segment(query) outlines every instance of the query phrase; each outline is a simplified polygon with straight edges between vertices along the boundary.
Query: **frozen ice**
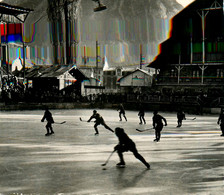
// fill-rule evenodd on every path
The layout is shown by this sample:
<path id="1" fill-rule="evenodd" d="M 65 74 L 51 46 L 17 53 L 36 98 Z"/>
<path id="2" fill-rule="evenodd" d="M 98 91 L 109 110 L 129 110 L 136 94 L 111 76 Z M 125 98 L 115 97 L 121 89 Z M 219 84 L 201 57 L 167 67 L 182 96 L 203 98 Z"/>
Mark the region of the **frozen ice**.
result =
<path id="1" fill-rule="evenodd" d="M 122 169 L 115 166 L 120 160 L 115 152 L 105 167 L 101 166 L 107 159 L 118 142 L 117 136 L 99 125 L 99 136 L 94 135 L 93 122 L 80 122 L 79 117 L 86 121 L 92 114 L 92 109 L 71 109 L 69 110 L 50 110 L 56 122 L 66 121 L 66 124 L 53 124 L 55 134 L 46 137 L 45 123 L 40 123 L 44 110 L 0 112 L 0 194 L 122 194 L 162 194 L 222 194 L 224 189 L 224 137 L 220 137 L 221 132 L 217 123 L 218 115 L 195 116 L 186 114 L 187 118 L 197 117 L 195 121 L 185 120 L 181 128 L 176 128 L 177 122 L 176 113 L 159 113 L 167 118 L 168 126 L 163 128 L 161 139 L 158 143 L 153 142 L 154 138 L 154 130 L 139 132 L 134 129 L 146 129 L 152 127 L 152 112 L 146 112 L 146 125 L 139 125 L 138 111 L 126 111 L 127 121 L 120 122 L 117 110 L 108 109 L 96 109 L 104 118 L 107 125 L 114 129 L 121 126 L 135 143 L 139 152 L 151 165 L 151 170 L 147 170 L 144 165 L 133 156 L 131 152 L 124 153 L 124 158 L 126 162 L 126 167 Z"/>

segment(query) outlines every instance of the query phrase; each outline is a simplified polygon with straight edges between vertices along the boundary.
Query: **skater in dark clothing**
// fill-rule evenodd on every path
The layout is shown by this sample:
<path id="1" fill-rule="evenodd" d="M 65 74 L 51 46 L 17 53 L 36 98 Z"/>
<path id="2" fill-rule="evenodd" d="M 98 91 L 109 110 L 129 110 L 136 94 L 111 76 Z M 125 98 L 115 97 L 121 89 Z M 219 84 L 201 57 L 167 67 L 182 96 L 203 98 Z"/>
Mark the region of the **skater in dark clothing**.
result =
<path id="1" fill-rule="evenodd" d="M 120 104 L 120 105 L 117 111 L 119 111 L 119 117 L 121 122 L 122 120 L 122 116 L 121 116 L 123 113 L 123 116 L 127 122 L 127 119 L 125 115 L 125 111 L 123 105 L 124 104 Z"/>
<path id="2" fill-rule="evenodd" d="M 97 112 L 96 110 L 93 110 L 93 114 L 87 122 L 89 122 L 94 118 L 96 119 L 95 122 L 94 128 L 96 132 L 95 135 L 98 135 L 99 134 L 97 126 L 101 124 L 102 125 L 107 129 L 111 131 L 111 132 L 115 132 L 108 126 L 107 126 L 102 116 L 98 113 Z"/>
<path id="3" fill-rule="evenodd" d="M 177 120 L 178 118 L 177 123 L 178 123 L 177 127 L 181 127 L 182 125 L 182 121 L 185 120 L 186 120 L 185 115 L 185 113 L 181 110 L 180 109 L 177 113 Z"/>
<path id="4" fill-rule="evenodd" d="M 221 128 L 222 134 L 219 136 L 224 136 L 224 109 L 221 109 L 221 112 L 218 119 L 217 124 L 221 125 L 220 126 L 220 130 Z"/>
<path id="5" fill-rule="evenodd" d="M 116 150 L 120 159 L 120 162 L 116 165 L 119 166 L 125 166 L 125 162 L 123 158 L 123 152 L 131 151 L 137 159 L 138 159 L 149 169 L 150 169 L 150 165 L 145 160 L 138 152 L 135 144 L 128 136 L 124 131 L 124 129 L 122 128 L 117 127 L 115 130 L 115 133 L 119 140 L 119 144 L 114 147 L 115 152 Z"/>
<path id="6" fill-rule="evenodd" d="M 48 108 L 46 106 L 45 111 L 43 118 L 42 117 L 41 122 L 44 122 L 45 118 L 47 121 L 47 126 L 46 124 L 47 134 L 44 135 L 46 136 L 50 136 L 48 135 L 54 134 L 54 132 L 52 126 L 52 125 L 54 122 L 52 115 Z"/>
<path id="7" fill-rule="evenodd" d="M 145 112 L 144 108 L 141 104 L 140 106 L 139 113 L 138 114 L 140 121 L 139 125 L 140 123 L 141 125 L 143 120 L 144 124 L 146 124 L 145 117 L 144 119 Z"/>
<path id="8" fill-rule="evenodd" d="M 154 115 L 152 119 L 153 119 L 153 126 L 155 130 L 155 135 L 156 139 L 153 140 L 156 141 L 158 142 L 159 141 L 161 136 L 161 132 L 163 128 L 164 125 L 166 126 L 167 126 L 167 122 L 165 118 L 158 114 L 158 111 L 154 111 L 153 115 L 154 113 Z M 162 121 L 164 121 L 164 124 L 163 123 Z"/>

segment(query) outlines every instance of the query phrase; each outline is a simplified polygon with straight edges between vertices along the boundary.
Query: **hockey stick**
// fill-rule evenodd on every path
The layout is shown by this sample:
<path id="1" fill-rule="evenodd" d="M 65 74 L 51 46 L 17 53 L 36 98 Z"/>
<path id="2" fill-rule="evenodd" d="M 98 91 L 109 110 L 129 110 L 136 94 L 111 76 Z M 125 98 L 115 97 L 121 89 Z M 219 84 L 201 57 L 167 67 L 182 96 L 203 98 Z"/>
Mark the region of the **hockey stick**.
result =
<path id="1" fill-rule="evenodd" d="M 111 157 L 116 150 L 112 151 L 110 155 L 106 161 L 105 163 L 101 164 L 101 166 L 106 166 L 106 165 L 109 161 Z"/>
<path id="2" fill-rule="evenodd" d="M 83 121 L 81 117 L 79 119 L 81 120 L 79 121 L 86 122 L 88 121 Z"/>
<path id="3" fill-rule="evenodd" d="M 53 122 L 56 124 L 63 124 L 67 122 L 65 121 L 61 122 Z"/>
<path id="4" fill-rule="evenodd" d="M 136 131 L 142 132 L 154 129 L 153 127 L 149 129 L 139 130 L 141 129 L 136 129 Z"/>
<path id="5" fill-rule="evenodd" d="M 186 117 L 186 120 L 195 120 L 197 118 L 195 117 L 191 119 L 187 119 Z"/>
<path id="6" fill-rule="evenodd" d="M 79 118 L 81 122 L 89 122 L 86 120 L 82 120 L 81 116 L 80 118 Z M 88 121 L 91 122 L 96 122 L 94 121 Z"/>
<path id="7" fill-rule="evenodd" d="M 82 120 L 81 116 L 80 118 L 79 118 L 81 122 L 89 122 L 86 120 Z M 91 120 L 90 122 L 92 122 Z"/>

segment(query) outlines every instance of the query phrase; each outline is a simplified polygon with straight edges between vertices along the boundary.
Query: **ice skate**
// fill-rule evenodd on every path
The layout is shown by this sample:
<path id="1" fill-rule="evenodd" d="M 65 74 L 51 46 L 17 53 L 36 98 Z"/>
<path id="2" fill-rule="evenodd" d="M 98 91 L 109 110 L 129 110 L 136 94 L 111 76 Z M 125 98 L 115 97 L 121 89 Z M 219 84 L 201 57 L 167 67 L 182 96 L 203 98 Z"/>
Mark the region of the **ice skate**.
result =
<path id="1" fill-rule="evenodd" d="M 116 166 L 120 168 L 124 168 L 125 167 L 125 163 L 123 162 L 119 162 L 121 163 L 117 163 Z"/>
<path id="2" fill-rule="evenodd" d="M 146 169 L 150 169 L 150 167 L 149 163 L 147 163 L 144 165 L 148 168 Z"/>

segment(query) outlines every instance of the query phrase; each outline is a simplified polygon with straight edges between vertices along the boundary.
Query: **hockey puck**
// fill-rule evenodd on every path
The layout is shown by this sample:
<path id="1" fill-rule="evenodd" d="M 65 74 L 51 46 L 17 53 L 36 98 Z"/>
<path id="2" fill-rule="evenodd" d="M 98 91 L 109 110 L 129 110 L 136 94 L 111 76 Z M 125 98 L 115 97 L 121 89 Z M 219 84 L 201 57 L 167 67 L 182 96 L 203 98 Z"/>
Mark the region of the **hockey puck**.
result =
<path id="1" fill-rule="evenodd" d="M 105 168 L 101 169 L 104 170 L 108 170 Z"/>

